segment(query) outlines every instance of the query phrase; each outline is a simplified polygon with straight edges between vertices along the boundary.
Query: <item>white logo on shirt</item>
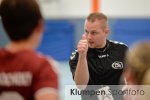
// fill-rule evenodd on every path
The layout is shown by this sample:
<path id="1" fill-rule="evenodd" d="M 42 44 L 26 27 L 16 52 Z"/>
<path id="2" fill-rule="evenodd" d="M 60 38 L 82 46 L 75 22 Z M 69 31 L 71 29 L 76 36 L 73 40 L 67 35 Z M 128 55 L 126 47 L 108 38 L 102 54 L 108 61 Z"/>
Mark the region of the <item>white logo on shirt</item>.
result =
<path id="1" fill-rule="evenodd" d="M 72 51 L 72 56 L 70 58 L 72 61 L 74 59 L 77 52 L 77 51 L 76 49 L 73 53 Z"/>
<path id="2" fill-rule="evenodd" d="M 31 85 L 32 79 L 32 73 L 30 72 L 17 72 L 9 73 L 1 72 L 0 75 L 0 85 L 3 86 L 27 86 Z"/>
<path id="3" fill-rule="evenodd" d="M 72 61 L 75 57 L 75 55 L 72 55 L 70 58 Z"/>
<path id="4" fill-rule="evenodd" d="M 118 61 L 116 61 L 112 64 L 112 68 L 117 69 L 122 69 L 123 67 L 123 63 Z"/>
<path id="5" fill-rule="evenodd" d="M 98 55 L 99 58 L 104 58 L 110 56 L 107 54 L 103 54 L 105 55 Z"/>

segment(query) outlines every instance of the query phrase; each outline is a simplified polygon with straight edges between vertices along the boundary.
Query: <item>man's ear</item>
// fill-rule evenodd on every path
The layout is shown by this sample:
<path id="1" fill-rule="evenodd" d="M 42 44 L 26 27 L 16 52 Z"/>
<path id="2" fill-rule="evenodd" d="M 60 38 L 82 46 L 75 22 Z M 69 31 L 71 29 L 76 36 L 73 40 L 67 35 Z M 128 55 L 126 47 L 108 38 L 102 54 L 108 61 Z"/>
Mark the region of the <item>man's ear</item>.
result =
<path id="1" fill-rule="evenodd" d="M 106 28 L 105 30 L 105 34 L 108 35 L 110 31 L 109 28 Z"/>
<path id="2" fill-rule="evenodd" d="M 41 33 L 39 34 L 43 33 L 44 29 L 44 20 L 42 18 L 40 21 L 39 19 L 36 29 L 36 33 Z"/>
<path id="3" fill-rule="evenodd" d="M 30 38 L 33 43 L 35 47 L 33 48 L 37 48 L 39 44 L 41 41 L 43 35 L 44 29 L 44 20 L 42 19 L 40 20 L 39 20 L 35 28 L 31 37 L 32 38 Z"/>

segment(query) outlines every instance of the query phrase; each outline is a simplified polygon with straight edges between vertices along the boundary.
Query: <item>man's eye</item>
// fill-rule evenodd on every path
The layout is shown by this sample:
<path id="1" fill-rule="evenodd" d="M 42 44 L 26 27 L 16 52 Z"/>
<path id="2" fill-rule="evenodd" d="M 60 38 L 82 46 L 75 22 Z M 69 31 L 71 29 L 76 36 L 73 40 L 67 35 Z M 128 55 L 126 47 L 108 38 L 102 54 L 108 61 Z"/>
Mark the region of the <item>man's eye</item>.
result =
<path id="1" fill-rule="evenodd" d="M 92 35 L 93 33 L 93 35 L 97 33 L 95 32 L 91 32 Z"/>
<path id="2" fill-rule="evenodd" d="M 90 32 L 86 31 L 84 31 L 88 34 Z"/>

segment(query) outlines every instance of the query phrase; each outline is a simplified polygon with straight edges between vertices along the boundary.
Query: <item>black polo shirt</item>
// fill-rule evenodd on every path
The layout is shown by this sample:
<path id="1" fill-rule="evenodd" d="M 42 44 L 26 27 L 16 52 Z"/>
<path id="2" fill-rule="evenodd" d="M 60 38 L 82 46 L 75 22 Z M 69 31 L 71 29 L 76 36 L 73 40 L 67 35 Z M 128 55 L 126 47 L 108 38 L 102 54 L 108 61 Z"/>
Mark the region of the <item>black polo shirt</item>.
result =
<path id="1" fill-rule="evenodd" d="M 121 75 L 123 71 L 124 65 L 125 56 L 126 50 L 129 48 L 126 45 L 120 42 L 115 41 L 107 40 L 106 46 L 103 48 L 89 48 L 87 54 L 87 60 L 88 66 L 90 77 L 88 84 L 89 85 L 118 85 L 120 80 Z M 76 49 L 72 54 L 72 55 L 69 62 L 70 68 L 73 75 L 74 77 L 74 73 L 77 65 L 78 59 L 78 53 Z"/>
<path id="2" fill-rule="evenodd" d="M 87 60 L 90 77 L 89 80 L 87 90 L 91 90 L 91 87 L 88 86 L 93 85 L 99 85 L 98 87 L 96 86 L 96 89 L 94 86 L 94 90 L 96 90 L 103 87 L 100 86 L 114 85 L 119 85 L 123 70 L 125 66 L 124 67 L 125 54 L 128 49 L 128 47 L 124 44 L 120 42 L 115 41 L 107 40 L 106 46 L 103 48 L 88 48 L 87 56 Z M 70 67 L 73 77 L 75 72 L 78 60 L 78 58 L 79 54 L 78 54 L 77 50 L 75 50 L 70 58 L 70 59 L 69 63 Z M 85 96 L 81 95 L 82 99 L 83 100 L 98 100 L 98 97 L 96 96 L 91 96 L 87 95 Z M 113 95 L 114 100 L 121 100 L 123 99 L 122 96 L 115 96 Z M 108 86 L 113 90 L 112 86 Z M 117 88 L 119 89 L 118 86 Z M 115 87 L 116 90 L 116 86 Z M 93 90 L 93 87 L 92 88 Z"/>

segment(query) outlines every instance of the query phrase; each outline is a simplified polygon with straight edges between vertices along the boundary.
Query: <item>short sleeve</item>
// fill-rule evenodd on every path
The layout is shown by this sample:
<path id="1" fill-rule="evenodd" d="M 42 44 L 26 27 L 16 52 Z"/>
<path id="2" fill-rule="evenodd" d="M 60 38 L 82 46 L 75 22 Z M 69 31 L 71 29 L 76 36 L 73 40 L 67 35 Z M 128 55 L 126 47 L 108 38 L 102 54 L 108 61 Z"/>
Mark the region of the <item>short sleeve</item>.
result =
<path id="1" fill-rule="evenodd" d="M 57 90 L 58 92 L 58 75 L 54 68 L 55 66 L 48 61 L 46 60 L 44 61 L 43 61 L 39 68 L 39 70 L 35 73 L 37 74 L 34 74 L 33 82 L 32 87 L 33 85 L 33 89 L 34 91 L 33 92 L 37 94 L 37 92 L 39 93 L 39 90 L 43 90 L 41 91 L 40 92 L 45 92 L 56 93 Z"/>
<path id="2" fill-rule="evenodd" d="M 74 72 L 75 72 L 78 61 L 78 55 L 79 55 L 76 49 L 74 52 L 73 51 L 69 61 L 70 70 L 71 70 L 73 78 L 74 78 Z"/>
<path id="3" fill-rule="evenodd" d="M 124 65 L 125 65 L 126 59 L 126 54 L 129 49 L 127 45 L 123 45 L 122 48 L 122 53 L 123 61 Z M 123 66 L 125 67 L 127 66 Z"/>

